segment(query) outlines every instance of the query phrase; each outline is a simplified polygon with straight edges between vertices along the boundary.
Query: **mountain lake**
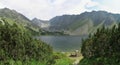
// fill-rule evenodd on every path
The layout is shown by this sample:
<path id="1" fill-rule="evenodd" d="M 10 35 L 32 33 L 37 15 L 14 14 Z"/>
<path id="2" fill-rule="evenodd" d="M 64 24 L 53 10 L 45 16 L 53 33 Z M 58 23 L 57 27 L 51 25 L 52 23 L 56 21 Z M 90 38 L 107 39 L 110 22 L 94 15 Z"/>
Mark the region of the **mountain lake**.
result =
<path id="1" fill-rule="evenodd" d="M 40 36 L 36 38 L 39 39 L 53 47 L 54 52 L 55 51 L 62 52 L 68 52 L 78 50 L 82 49 L 81 48 L 81 44 L 82 46 L 81 42 L 83 41 L 80 41 L 88 36 L 83 35 L 81 36 Z"/>

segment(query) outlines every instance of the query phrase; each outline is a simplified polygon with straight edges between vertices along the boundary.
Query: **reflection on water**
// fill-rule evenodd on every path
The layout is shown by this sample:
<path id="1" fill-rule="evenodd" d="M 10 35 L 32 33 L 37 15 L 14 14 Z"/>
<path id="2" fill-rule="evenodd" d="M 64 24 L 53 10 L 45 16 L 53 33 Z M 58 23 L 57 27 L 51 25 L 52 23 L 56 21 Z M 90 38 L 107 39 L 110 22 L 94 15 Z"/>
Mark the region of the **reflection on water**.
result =
<path id="1" fill-rule="evenodd" d="M 40 39 L 48 44 L 52 46 L 55 51 L 63 51 L 61 52 L 65 51 L 63 52 L 67 51 L 71 51 L 78 50 L 81 48 L 81 39 L 87 37 L 85 36 L 41 36 L 36 38 Z"/>

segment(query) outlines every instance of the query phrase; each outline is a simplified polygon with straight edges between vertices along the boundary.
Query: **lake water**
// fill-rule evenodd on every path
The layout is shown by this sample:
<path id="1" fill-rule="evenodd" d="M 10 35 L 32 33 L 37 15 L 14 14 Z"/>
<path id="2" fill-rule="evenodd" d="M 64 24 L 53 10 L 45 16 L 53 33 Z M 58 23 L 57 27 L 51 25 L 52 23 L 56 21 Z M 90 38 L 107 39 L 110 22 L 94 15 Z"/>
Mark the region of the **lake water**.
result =
<path id="1" fill-rule="evenodd" d="M 41 36 L 36 38 L 40 39 L 48 44 L 52 46 L 54 51 L 65 52 L 73 51 L 78 50 L 80 50 L 81 46 L 81 40 L 82 38 L 86 38 L 86 36 Z"/>

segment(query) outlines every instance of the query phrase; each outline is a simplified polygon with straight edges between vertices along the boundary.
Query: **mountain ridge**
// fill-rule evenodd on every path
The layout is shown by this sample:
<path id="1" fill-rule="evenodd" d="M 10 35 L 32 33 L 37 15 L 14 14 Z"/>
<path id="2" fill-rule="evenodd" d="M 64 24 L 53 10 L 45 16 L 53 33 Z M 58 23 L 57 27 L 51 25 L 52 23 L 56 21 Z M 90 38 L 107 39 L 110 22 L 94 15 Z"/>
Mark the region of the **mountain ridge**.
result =
<path id="1" fill-rule="evenodd" d="M 2 8 L 4 9 L 0 9 L 0 17 L 13 19 L 14 20 L 16 21 L 17 19 L 17 22 L 21 22 L 25 24 L 26 24 L 30 23 L 28 22 L 32 20 L 30 20 L 22 14 L 14 10 L 12 10 L 8 8 Z"/>
<path id="2" fill-rule="evenodd" d="M 0 18 L 5 20 L 8 21 L 9 25 L 10 23 L 11 25 L 15 23 L 20 25 L 20 26 L 25 28 L 30 31 L 30 33 L 38 34 L 37 33 L 42 29 L 37 26 L 32 24 L 30 19 L 27 18 L 27 17 L 20 13 L 14 10 L 12 10 L 8 8 L 2 8 L 4 9 L 0 9 Z"/>
<path id="3" fill-rule="evenodd" d="M 41 28 L 48 27 L 49 26 L 49 22 L 47 20 L 43 20 L 36 18 L 34 18 L 31 20 L 33 24 L 39 26 Z"/>
<path id="4" fill-rule="evenodd" d="M 86 34 L 93 33 L 89 31 L 96 31 L 96 29 L 102 27 L 100 26 L 105 25 L 107 27 L 111 27 L 109 26 L 115 25 L 120 22 L 120 14 L 115 14 L 104 11 L 93 11 L 91 12 L 85 12 L 78 15 L 64 15 L 55 17 L 50 20 L 50 23 L 51 25 L 49 29 L 53 31 L 66 31 L 70 32 L 70 35 L 72 32 L 72 36 L 73 35 L 80 35 Z M 75 33 L 75 31 L 79 31 L 79 34 L 77 33 Z M 84 33 L 82 32 L 85 31 Z M 89 23 L 91 24 L 88 24 Z"/>
<path id="5" fill-rule="evenodd" d="M 58 16 L 54 17 L 48 21 L 40 20 L 42 19 L 35 18 L 31 20 L 22 14 L 14 10 L 12 10 L 8 8 L 2 8 L 4 9 L 0 9 L 0 17 L 3 18 L 8 18 L 5 20 L 8 20 L 10 24 L 11 23 L 15 22 L 21 24 L 26 27 L 34 31 L 39 32 L 40 30 L 41 29 L 52 32 L 63 32 L 67 34 L 74 35 L 87 35 L 91 33 L 93 33 L 99 28 L 104 25 L 107 27 L 112 27 L 114 25 L 118 25 L 116 24 L 120 22 L 120 14 L 115 14 L 105 11 L 100 11 L 84 12 L 83 13 L 76 15 L 66 15 Z"/>

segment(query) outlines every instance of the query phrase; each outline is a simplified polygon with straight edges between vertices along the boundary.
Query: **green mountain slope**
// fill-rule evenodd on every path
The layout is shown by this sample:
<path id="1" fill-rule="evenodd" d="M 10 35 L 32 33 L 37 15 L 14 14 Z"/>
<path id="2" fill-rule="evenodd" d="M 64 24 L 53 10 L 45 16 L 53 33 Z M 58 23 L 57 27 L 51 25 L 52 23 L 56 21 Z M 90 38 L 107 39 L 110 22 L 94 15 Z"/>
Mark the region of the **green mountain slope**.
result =
<path id="1" fill-rule="evenodd" d="M 80 35 L 87 34 L 95 32 L 97 28 L 99 28 L 104 25 L 107 27 L 109 27 L 113 26 L 113 25 L 118 23 L 119 21 L 120 23 L 120 14 L 115 14 L 109 13 L 105 11 L 94 11 L 90 12 L 85 12 L 79 15 L 69 15 L 57 16 L 53 18 L 49 21 L 51 24 L 50 28 L 49 29 L 53 31 L 68 31 L 65 33 L 69 33 L 73 35 Z"/>
<path id="2" fill-rule="evenodd" d="M 0 17 L 4 18 L 11 19 L 16 22 L 21 24 L 25 25 L 29 24 L 30 20 L 26 17 L 23 15 L 19 13 L 14 10 L 11 10 L 7 8 L 3 8 L 5 9 L 0 9 Z"/>
<path id="3" fill-rule="evenodd" d="M 40 30 L 40 27 L 37 26 L 31 23 L 31 19 L 30 21 L 28 18 L 14 10 L 13 10 L 6 8 L 2 8 L 4 9 L 0 9 L 0 18 L 5 19 L 7 21 L 8 21 L 9 24 L 14 24 L 15 23 L 23 26 L 29 30 L 32 34 L 38 34 Z"/>

